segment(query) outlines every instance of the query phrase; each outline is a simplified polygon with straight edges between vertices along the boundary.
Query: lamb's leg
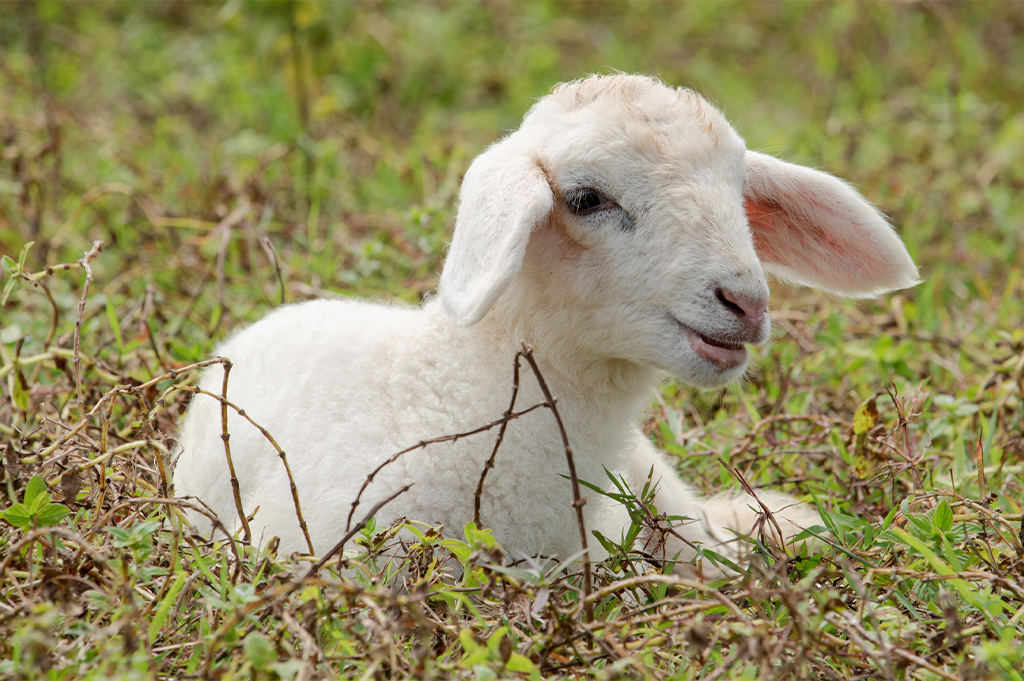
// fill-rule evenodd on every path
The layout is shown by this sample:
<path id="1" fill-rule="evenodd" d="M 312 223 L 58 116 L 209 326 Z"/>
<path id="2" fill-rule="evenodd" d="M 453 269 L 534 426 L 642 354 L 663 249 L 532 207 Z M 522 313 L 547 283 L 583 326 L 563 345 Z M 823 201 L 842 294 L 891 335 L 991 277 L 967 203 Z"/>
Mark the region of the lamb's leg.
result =
<path id="1" fill-rule="evenodd" d="M 757 534 L 761 525 L 765 537 L 774 544 L 787 544 L 806 527 L 822 524 L 816 510 L 784 494 L 762 490 L 756 491 L 757 498 L 767 506 L 782 532 L 781 538 L 774 524 L 763 520 L 761 507 L 757 500 L 745 494 L 727 496 L 723 495 L 703 500 L 679 477 L 661 454 L 644 446 L 634 457 L 632 471 L 634 491 L 638 493 L 650 473 L 657 486 L 654 501 L 659 513 L 670 517 L 681 516 L 687 520 L 671 522 L 671 532 L 654 532 L 647 540 L 647 551 L 653 549 L 670 559 L 678 555 L 676 572 L 694 574 L 691 563 L 697 552 L 696 547 L 712 551 L 740 565 L 748 556 L 751 544 L 740 537 Z M 705 578 L 716 578 L 731 573 L 727 568 L 720 569 L 703 560 L 702 573 Z"/>

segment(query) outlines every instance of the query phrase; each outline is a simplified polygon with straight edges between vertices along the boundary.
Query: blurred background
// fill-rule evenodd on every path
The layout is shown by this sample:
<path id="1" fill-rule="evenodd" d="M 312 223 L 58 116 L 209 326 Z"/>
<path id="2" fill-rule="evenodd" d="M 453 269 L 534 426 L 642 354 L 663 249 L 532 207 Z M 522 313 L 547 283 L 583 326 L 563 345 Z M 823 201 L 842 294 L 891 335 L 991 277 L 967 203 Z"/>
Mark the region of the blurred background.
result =
<path id="1" fill-rule="evenodd" d="M 186 361 L 192 341 L 260 313 L 280 299 L 267 236 L 276 249 L 291 301 L 327 289 L 416 300 L 433 287 L 451 227 L 460 176 L 481 148 L 516 126 L 529 106 L 558 82 L 616 70 L 656 75 L 669 84 L 694 88 L 721 107 L 751 147 L 829 171 L 854 183 L 894 221 L 928 281 L 909 297 L 953 306 L 1018 290 L 1024 224 L 1024 4 L 1013 2 L 814 3 L 704 2 L 232 2 L 5 2 L 0 23 L 0 249 L 13 258 L 32 240 L 27 267 L 78 259 L 94 238 L 107 242 L 96 266 L 103 292 L 119 306 L 141 303 L 148 284 L 165 341 Z"/>

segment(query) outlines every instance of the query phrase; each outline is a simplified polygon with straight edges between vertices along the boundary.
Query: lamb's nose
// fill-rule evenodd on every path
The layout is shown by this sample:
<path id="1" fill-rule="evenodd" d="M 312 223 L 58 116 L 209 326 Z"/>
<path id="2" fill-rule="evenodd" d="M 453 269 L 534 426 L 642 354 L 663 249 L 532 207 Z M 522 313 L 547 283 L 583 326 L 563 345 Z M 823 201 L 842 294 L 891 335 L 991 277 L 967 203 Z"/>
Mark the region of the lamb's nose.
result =
<path id="1" fill-rule="evenodd" d="M 726 307 L 751 326 L 756 327 L 760 325 L 767 311 L 768 303 L 767 297 L 759 295 L 754 296 L 743 294 L 720 287 L 716 292 L 719 301 Z"/>

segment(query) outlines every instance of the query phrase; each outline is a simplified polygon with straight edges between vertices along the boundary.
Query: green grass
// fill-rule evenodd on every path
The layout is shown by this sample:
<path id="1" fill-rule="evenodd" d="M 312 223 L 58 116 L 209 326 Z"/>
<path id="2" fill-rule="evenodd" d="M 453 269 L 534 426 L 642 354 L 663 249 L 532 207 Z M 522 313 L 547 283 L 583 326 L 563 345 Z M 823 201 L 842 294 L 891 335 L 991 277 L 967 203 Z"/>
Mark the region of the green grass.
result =
<path id="1" fill-rule="evenodd" d="M 0 435 L 5 461 L 0 544 L 0 676 L 26 679 L 503 677 L 1024 679 L 1024 554 L 1020 537 L 1024 444 L 1024 8 L 1019 3 L 296 3 L 89 3 L 10 3 L 0 13 L 0 241 L 6 304 L 0 310 Z M 290 302 L 328 293 L 415 302 L 433 289 L 452 225 L 459 180 L 470 160 L 557 82 L 612 69 L 649 73 L 697 89 L 721 107 L 750 145 L 848 178 L 891 217 L 921 268 L 924 284 L 877 300 L 849 302 L 776 285 L 772 303 L 776 338 L 744 384 L 710 394 L 668 384 L 649 421 L 650 437 L 677 459 L 680 473 L 708 492 L 738 484 L 718 455 L 753 484 L 772 485 L 819 504 L 831 534 L 830 546 L 796 559 L 778 555 L 718 588 L 663 577 L 628 551 L 597 568 L 594 622 L 581 616 L 577 567 L 503 563 L 488 534 L 471 530 L 465 543 L 421 530 L 401 575 L 378 558 L 394 529 L 367 527 L 359 539 L 372 553 L 342 576 L 333 565 L 301 583 L 310 562 L 234 543 L 209 544 L 184 529 L 181 502 L 169 501 L 165 460 L 197 372 L 180 370 L 209 356 L 221 337 L 286 299 Z M 96 240 L 104 241 L 85 294 L 86 270 L 77 264 Z"/>

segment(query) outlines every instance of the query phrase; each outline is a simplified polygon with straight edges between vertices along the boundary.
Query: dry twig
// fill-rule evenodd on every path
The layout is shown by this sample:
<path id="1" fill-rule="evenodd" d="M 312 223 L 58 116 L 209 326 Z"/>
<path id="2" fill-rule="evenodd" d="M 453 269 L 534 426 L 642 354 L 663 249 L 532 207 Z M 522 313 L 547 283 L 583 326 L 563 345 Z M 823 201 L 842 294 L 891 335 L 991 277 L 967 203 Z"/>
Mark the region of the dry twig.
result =
<path id="1" fill-rule="evenodd" d="M 230 451 L 228 424 L 227 394 L 229 374 L 233 364 L 227 358 L 218 358 L 223 360 L 223 383 L 221 399 L 221 412 L 222 432 L 221 436 L 224 446 L 225 454 L 230 474 L 230 482 L 232 489 L 234 501 L 243 531 L 243 541 L 248 544 L 251 539 L 251 531 L 243 509 L 240 494 L 240 488 Z"/>
<path id="2" fill-rule="evenodd" d="M 104 241 L 98 240 L 93 242 L 92 247 L 79 262 L 86 271 L 86 277 L 83 287 L 82 295 L 80 299 L 74 333 L 73 360 L 74 365 L 78 403 L 78 415 L 80 419 L 84 418 L 85 411 L 81 369 L 80 345 L 81 331 L 83 322 L 84 310 L 89 289 L 93 276 L 90 264 L 92 260 L 96 258 L 102 249 Z"/>

